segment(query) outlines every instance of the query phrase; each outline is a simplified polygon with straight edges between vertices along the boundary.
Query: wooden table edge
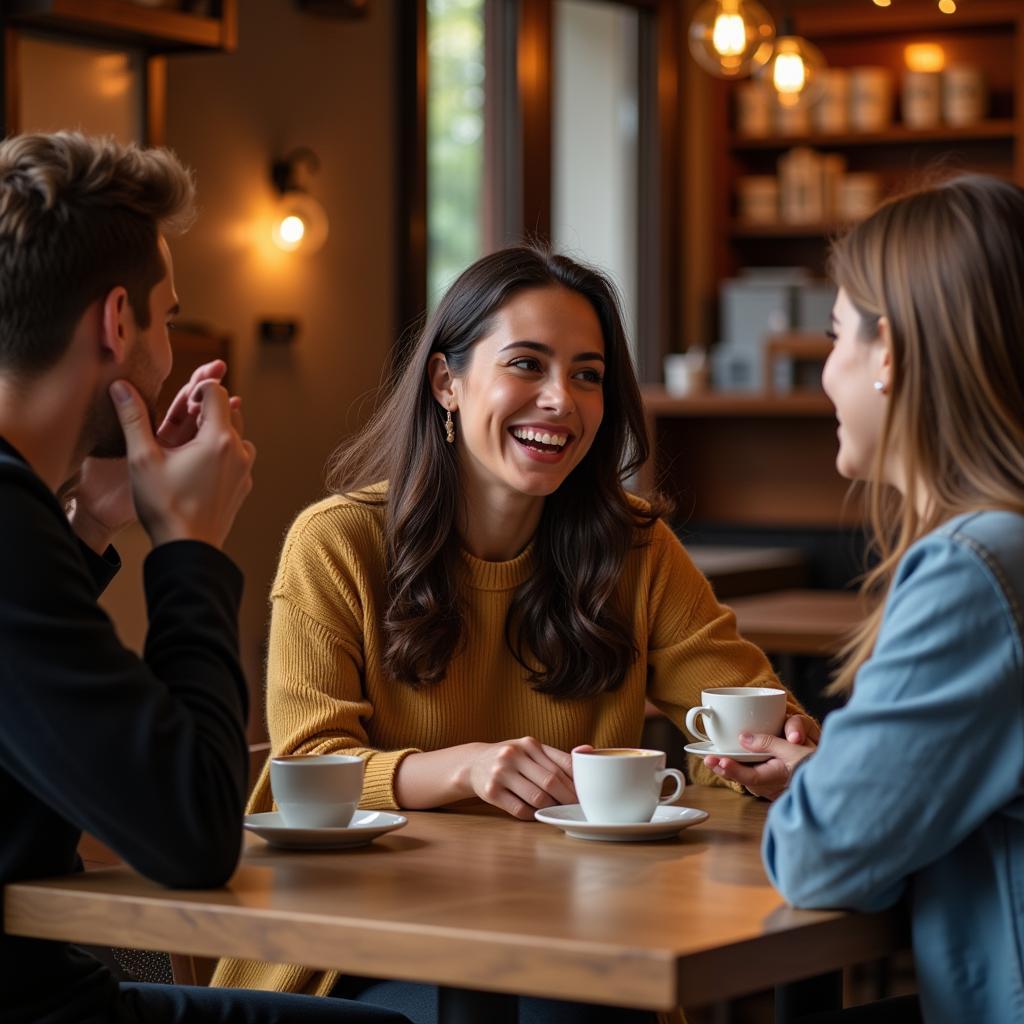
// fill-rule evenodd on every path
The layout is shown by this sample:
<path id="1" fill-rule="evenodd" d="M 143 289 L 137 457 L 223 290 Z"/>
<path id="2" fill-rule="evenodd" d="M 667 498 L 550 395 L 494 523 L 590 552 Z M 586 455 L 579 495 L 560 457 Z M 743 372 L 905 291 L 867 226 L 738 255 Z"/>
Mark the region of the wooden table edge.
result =
<path id="1" fill-rule="evenodd" d="M 180 921 L 175 927 L 165 923 L 174 897 L 147 899 L 66 889 L 40 881 L 7 884 L 3 893 L 5 933 L 35 938 L 137 948 L 210 957 L 223 956 L 226 945 L 218 920 L 231 930 L 231 956 L 301 964 L 319 970 L 335 970 L 354 975 L 382 976 L 377 965 L 384 954 L 396 967 L 387 973 L 389 978 L 486 991 L 575 1000 L 656 1011 L 678 1007 L 677 956 L 667 952 L 570 939 L 547 939 L 544 949 L 533 949 L 534 937 L 418 923 L 413 934 L 406 923 L 319 915 L 230 906 L 202 907 L 202 929 L 194 924 L 185 942 Z M 447 964 L 462 961 L 488 964 L 473 978 Z M 185 922 L 193 912 L 187 901 L 189 891 L 182 891 L 178 915 Z M 276 940 L 266 941 L 267 922 L 278 916 Z M 444 955 L 435 959 L 430 938 L 443 940 Z M 159 919 L 147 919 L 146 903 L 160 910 Z M 326 956 L 325 949 L 344 949 L 343 956 Z M 238 920 L 259 925 L 251 929 L 238 928 Z M 277 945 L 287 946 L 288 954 L 273 955 Z M 539 971 L 547 978 L 542 984 L 533 980 Z M 91 903 L 102 906 L 98 917 Z"/>

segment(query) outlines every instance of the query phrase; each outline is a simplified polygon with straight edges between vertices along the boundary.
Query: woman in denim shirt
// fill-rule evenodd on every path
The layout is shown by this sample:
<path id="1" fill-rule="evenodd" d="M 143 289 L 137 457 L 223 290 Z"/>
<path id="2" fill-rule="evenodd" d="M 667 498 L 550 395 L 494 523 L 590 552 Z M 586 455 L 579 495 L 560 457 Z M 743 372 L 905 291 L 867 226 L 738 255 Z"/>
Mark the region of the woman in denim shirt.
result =
<path id="1" fill-rule="evenodd" d="M 763 840 L 763 858 L 774 885 L 795 906 L 880 910 L 906 896 L 911 910 L 920 1006 L 876 1007 L 878 1019 L 915 1020 L 919 1011 L 928 1024 L 1011 1024 L 1024 1021 L 1024 308 L 1024 189 L 979 175 L 890 201 L 835 244 L 831 270 L 840 290 L 833 314 L 835 346 L 823 373 L 823 386 L 836 407 L 840 445 L 836 466 L 844 476 L 865 482 L 880 561 L 866 579 L 865 590 L 879 599 L 876 611 L 849 647 L 835 686 L 852 692 L 847 706 L 828 717 L 817 750 L 772 737 L 748 736 L 747 748 L 770 751 L 793 772 L 789 787 L 771 808 Z M 760 771 L 709 757 L 709 766 L 724 776 L 751 783 Z"/>

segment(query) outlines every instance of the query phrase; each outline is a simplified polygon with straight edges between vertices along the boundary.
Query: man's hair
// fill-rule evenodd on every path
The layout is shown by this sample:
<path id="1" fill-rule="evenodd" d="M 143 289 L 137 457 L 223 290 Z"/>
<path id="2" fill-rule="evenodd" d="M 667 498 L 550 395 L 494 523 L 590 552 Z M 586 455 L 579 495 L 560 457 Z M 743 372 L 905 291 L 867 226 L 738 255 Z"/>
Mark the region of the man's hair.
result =
<path id="1" fill-rule="evenodd" d="M 49 369 L 65 352 L 75 327 L 87 307 L 117 286 L 124 286 L 138 326 L 149 327 L 149 295 L 166 273 L 158 242 L 160 232 L 173 233 L 186 229 L 194 214 L 194 185 L 190 173 L 170 151 L 119 144 L 111 138 L 94 138 L 72 132 L 18 135 L 0 142 L 0 370 L 30 375 Z"/>

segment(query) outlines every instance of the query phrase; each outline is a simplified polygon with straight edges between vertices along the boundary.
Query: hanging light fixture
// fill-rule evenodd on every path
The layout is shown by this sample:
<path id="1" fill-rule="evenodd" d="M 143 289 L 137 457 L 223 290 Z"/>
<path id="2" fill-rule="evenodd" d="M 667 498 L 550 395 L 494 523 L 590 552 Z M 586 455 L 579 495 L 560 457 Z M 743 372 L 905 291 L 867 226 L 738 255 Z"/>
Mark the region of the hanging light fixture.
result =
<path id="1" fill-rule="evenodd" d="M 749 74 L 766 63 L 771 56 L 775 30 L 774 22 L 765 8 L 754 0 L 708 0 L 697 8 L 689 27 L 688 38 L 690 51 L 696 61 L 706 71 L 720 78 L 738 78 Z"/>
<path id="2" fill-rule="evenodd" d="M 820 49 L 808 40 L 793 33 L 791 20 L 787 11 L 783 20 L 783 34 L 777 37 L 771 57 L 759 72 L 760 76 L 766 78 L 776 91 L 780 105 L 791 108 L 809 105 L 819 97 L 821 85 L 820 73 L 826 66 L 826 61 Z"/>

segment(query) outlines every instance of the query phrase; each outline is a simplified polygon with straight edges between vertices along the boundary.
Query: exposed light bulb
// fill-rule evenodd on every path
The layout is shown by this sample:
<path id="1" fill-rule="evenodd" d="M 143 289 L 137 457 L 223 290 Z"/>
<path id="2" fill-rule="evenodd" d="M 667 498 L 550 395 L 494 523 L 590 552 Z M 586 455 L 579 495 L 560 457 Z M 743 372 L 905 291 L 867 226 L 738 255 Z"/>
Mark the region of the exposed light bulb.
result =
<path id="1" fill-rule="evenodd" d="M 773 84 L 779 93 L 790 94 L 798 93 L 804 88 L 807 77 L 805 63 L 800 54 L 793 53 L 780 54 L 775 62 L 773 73 Z"/>
<path id="2" fill-rule="evenodd" d="M 938 7 L 941 12 L 947 14 L 952 14 L 956 12 L 957 8 L 955 0 L 939 0 Z"/>
<path id="3" fill-rule="evenodd" d="M 874 0 L 875 5 L 883 8 L 891 6 L 891 0 Z"/>
<path id="4" fill-rule="evenodd" d="M 778 103 L 785 108 L 795 108 L 813 103 L 821 92 L 821 72 L 826 66 L 825 58 L 819 48 L 804 37 L 790 35 L 777 37 L 774 52 L 769 62 L 761 73 L 771 84 L 775 91 Z"/>
<path id="5" fill-rule="evenodd" d="M 288 215 L 282 219 L 278 228 L 280 236 L 284 242 L 294 245 L 300 242 L 305 233 L 305 224 L 298 216 L 292 215 Z"/>
<path id="6" fill-rule="evenodd" d="M 734 13 L 719 13 L 715 20 L 712 35 L 712 43 L 716 51 L 723 57 L 735 57 L 743 53 L 746 45 L 746 27 L 741 16 Z"/>
<path id="7" fill-rule="evenodd" d="M 705 0 L 695 11 L 688 30 L 688 43 L 692 56 L 704 70 L 718 77 L 735 79 L 747 75 L 766 64 L 771 55 L 775 31 L 774 22 L 763 6 L 755 0 Z"/>
<path id="8" fill-rule="evenodd" d="M 272 240 L 277 247 L 286 252 L 313 253 L 324 244 L 328 234 L 328 223 L 326 213 L 320 203 L 304 192 L 295 191 L 284 194 L 278 202 L 271 226 Z"/>

